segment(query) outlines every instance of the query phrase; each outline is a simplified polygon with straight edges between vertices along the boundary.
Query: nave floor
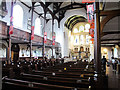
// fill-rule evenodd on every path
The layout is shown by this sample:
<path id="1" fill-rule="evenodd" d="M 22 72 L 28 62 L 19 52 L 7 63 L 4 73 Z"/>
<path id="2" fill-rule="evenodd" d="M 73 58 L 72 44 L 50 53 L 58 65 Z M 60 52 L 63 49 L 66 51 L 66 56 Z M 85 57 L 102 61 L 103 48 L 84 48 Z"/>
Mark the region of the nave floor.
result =
<path id="1" fill-rule="evenodd" d="M 119 74 L 114 71 L 113 72 L 112 66 L 111 64 L 108 68 L 106 65 L 106 75 L 108 75 L 108 86 L 109 90 L 120 90 L 120 74 Z"/>

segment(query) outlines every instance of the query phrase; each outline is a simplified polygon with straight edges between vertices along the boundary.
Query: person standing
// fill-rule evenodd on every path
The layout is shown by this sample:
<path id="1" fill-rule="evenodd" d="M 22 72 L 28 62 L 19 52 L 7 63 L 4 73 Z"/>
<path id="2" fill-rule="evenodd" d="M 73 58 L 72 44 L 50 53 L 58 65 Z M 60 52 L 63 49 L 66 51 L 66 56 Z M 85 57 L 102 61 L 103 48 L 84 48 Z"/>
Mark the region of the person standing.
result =
<path id="1" fill-rule="evenodd" d="M 107 60 L 106 60 L 105 56 L 103 56 L 102 61 L 103 69 L 106 70 L 106 64 Z"/>
<path id="2" fill-rule="evenodd" d="M 112 63 L 113 71 L 115 71 L 115 60 L 113 56 L 112 58 Z"/>

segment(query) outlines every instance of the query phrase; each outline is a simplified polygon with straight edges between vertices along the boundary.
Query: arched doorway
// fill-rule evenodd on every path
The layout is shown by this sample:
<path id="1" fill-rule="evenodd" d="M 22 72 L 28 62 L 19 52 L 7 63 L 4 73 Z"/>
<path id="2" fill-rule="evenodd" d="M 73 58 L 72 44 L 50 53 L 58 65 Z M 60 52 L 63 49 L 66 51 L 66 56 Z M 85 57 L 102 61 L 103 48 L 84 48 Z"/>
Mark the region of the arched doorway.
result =
<path id="1" fill-rule="evenodd" d="M 19 53 L 20 49 L 18 44 L 13 44 L 11 48 L 12 53 L 11 51 L 11 57 L 14 63 L 16 63 L 18 61 L 19 57 Z"/>
<path id="2" fill-rule="evenodd" d="M 4 43 L 0 43 L 0 58 L 3 58 L 1 59 L 6 60 L 7 58 L 7 47 Z"/>
<path id="3" fill-rule="evenodd" d="M 81 45 L 80 50 L 82 53 L 84 50 L 84 49 Z"/>

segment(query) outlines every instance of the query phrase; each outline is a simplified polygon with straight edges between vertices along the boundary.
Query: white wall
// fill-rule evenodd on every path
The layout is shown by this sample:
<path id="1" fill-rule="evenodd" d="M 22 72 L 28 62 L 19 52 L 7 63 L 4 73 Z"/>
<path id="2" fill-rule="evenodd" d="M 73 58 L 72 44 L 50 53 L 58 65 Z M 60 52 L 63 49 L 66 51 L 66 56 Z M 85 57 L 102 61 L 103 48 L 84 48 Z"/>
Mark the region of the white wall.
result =
<path id="1" fill-rule="evenodd" d="M 69 40 L 68 33 L 68 29 L 66 27 L 64 33 L 65 33 L 64 38 L 64 56 L 69 56 Z"/>

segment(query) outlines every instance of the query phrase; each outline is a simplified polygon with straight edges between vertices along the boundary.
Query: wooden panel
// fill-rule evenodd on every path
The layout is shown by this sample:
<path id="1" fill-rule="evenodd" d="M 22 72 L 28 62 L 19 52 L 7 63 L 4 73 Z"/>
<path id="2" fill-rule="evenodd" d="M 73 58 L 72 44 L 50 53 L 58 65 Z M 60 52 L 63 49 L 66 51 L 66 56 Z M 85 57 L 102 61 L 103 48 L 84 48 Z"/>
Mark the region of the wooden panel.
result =
<path id="1" fill-rule="evenodd" d="M 30 34 L 30 33 L 16 28 L 13 29 L 13 34 L 10 36 L 20 40 L 29 40 Z M 10 27 L 7 26 L 7 23 L 0 21 L 0 34 L 3 35 L 7 36 L 8 31 L 6 30 Z M 43 43 L 43 37 L 36 35 L 34 35 L 34 39 L 33 42 L 38 43 Z M 47 39 L 47 41 L 46 45 L 50 46 L 51 44 L 52 46 L 52 40 Z M 56 47 L 60 44 L 58 42 L 55 42 L 55 47 Z"/>
<path id="2" fill-rule="evenodd" d="M 0 21 L 0 34 L 5 35 L 7 35 L 7 23 Z"/>
<path id="3" fill-rule="evenodd" d="M 29 33 L 21 30 L 19 29 L 14 28 L 13 33 L 11 36 L 14 37 L 21 39 L 24 39 L 29 40 Z"/>
<path id="4" fill-rule="evenodd" d="M 43 38 L 40 36 L 34 35 L 34 40 L 32 41 L 37 42 L 43 43 L 41 42 L 43 42 Z"/>
<path id="5" fill-rule="evenodd" d="M 47 39 L 47 41 L 46 45 L 52 45 L 52 40 Z"/>

